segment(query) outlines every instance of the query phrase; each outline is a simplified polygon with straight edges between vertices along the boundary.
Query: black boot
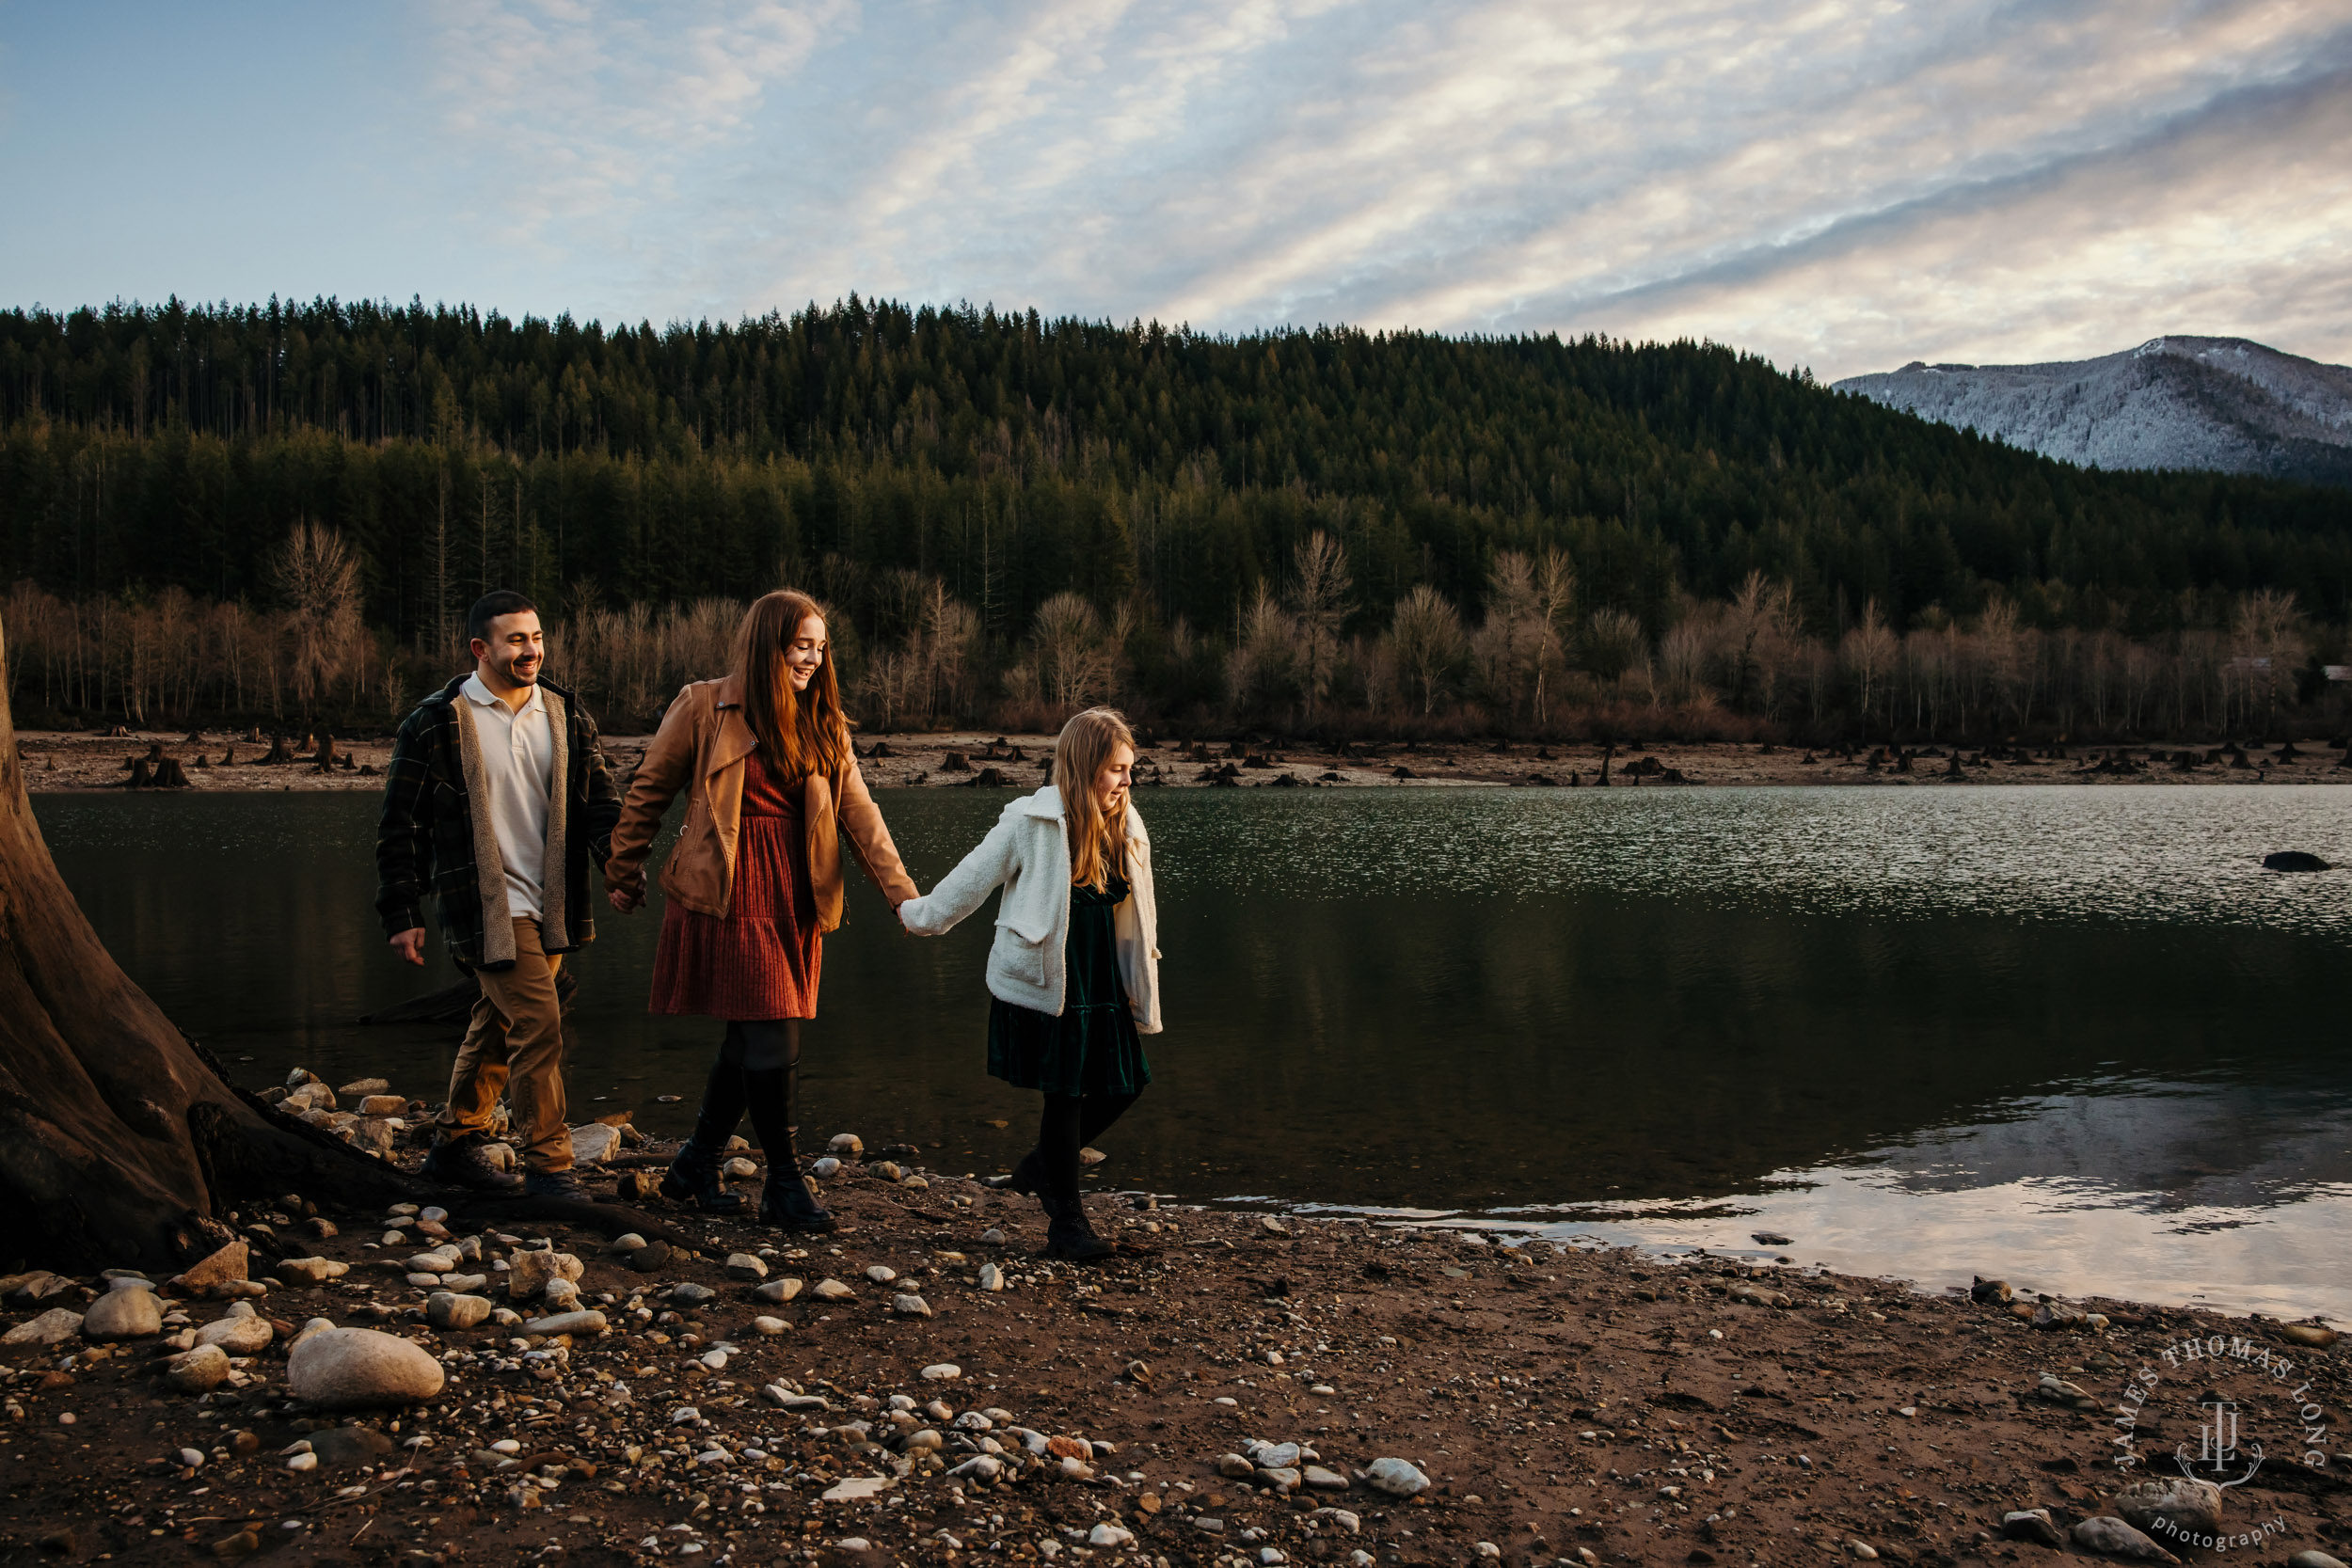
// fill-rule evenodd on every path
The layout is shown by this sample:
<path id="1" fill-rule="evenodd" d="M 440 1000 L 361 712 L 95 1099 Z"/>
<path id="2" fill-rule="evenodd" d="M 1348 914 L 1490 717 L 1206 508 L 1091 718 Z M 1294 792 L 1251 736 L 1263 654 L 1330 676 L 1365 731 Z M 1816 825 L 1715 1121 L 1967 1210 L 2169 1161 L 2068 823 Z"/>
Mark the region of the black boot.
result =
<path id="1" fill-rule="evenodd" d="M 744 1073 L 723 1058 L 715 1064 L 707 1082 L 694 1129 L 662 1177 L 659 1189 L 663 1196 L 675 1202 L 691 1202 L 704 1212 L 735 1213 L 746 1208 L 746 1198 L 724 1188 L 721 1179 L 728 1143 L 744 1109 Z"/>
<path id="2" fill-rule="evenodd" d="M 744 1071 L 741 1075 L 754 1129 L 759 1140 L 767 1168 L 760 1207 L 761 1222 L 787 1231 L 827 1233 L 839 1229 L 839 1220 L 819 1203 L 800 1172 L 792 1117 L 796 1090 L 797 1067 Z"/>
<path id="3" fill-rule="evenodd" d="M 1049 1218 L 1045 1245 L 1048 1256 L 1082 1262 L 1098 1260 L 1113 1255 L 1116 1247 L 1096 1235 L 1087 1217 L 1081 1197 L 1075 1193 L 1056 1196 L 1048 1201 L 1041 1194 Z"/>

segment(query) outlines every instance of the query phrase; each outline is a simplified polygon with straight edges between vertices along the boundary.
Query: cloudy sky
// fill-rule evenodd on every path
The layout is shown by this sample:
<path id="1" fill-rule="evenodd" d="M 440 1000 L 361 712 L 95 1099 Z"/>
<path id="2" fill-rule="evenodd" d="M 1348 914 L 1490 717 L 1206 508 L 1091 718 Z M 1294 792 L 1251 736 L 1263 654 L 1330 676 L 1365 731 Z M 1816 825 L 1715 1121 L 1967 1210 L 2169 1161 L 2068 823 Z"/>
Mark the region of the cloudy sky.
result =
<path id="1" fill-rule="evenodd" d="M 1152 1 L 708 0 L 667 8 L 606 0 L 474 0 L 440 5 L 0 4 L 0 305 L 340 293 L 635 321 L 753 314 L 859 293 L 1237 330 L 1283 324 L 1713 337 L 1833 377 L 1924 359 L 1999 362 L 2090 356 L 2168 332 L 2245 336 L 2318 358 L 2352 362 L 2352 0 L 1156 0 Z"/>

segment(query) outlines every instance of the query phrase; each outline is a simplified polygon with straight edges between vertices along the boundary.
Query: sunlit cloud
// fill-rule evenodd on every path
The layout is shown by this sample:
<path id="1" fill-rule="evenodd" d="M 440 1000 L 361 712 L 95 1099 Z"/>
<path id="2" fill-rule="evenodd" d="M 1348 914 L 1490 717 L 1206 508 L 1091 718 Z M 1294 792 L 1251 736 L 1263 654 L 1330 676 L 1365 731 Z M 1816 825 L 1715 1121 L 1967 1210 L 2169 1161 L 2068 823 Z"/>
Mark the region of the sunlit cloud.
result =
<path id="1" fill-rule="evenodd" d="M 636 320 L 754 314 L 860 293 L 1238 330 L 1287 324 L 1716 338 L 1833 377 L 1932 359 L 2029 360 L 2112 352 L 2160 334 L 2249 335 L 2314 357 L 2352 360 L 2352 0 L 1657 0 L 1639 6 L 1482 0 L 1438 8 L 1398 0 L 723 0 L 663 8 L 628 0 L 442 0 L 423 11 L 372 14 L 397 38 L 332 43 L 273 36 L 274 75 L 330 80 L 345 53 L 369 58 L 385 122 L 342 126 L 335 157 L 369 183 L 331 231 L 275 220 L 316 200 L 319 155 L 175 167 L 173 200 L 260 214 L 251 256 L 220 261 L 242 229 L 223 221 L 179 268 L 217 276 L 419 276 L 414 288 L 506 309 Z M 52 292 L 95 254 L 87 228 L 25 230 L 0 244 L 0 261 Z M 17 124 L 48 125 L 67 103 L 0 55 L 0 91 L 24 99 Z M 74 112 L 110 113 L 96 82 L 74 88 Z M 205 80 L 175 60 L 156 81 Z M 165 260 L 119 266 L 136 285 Z"/>

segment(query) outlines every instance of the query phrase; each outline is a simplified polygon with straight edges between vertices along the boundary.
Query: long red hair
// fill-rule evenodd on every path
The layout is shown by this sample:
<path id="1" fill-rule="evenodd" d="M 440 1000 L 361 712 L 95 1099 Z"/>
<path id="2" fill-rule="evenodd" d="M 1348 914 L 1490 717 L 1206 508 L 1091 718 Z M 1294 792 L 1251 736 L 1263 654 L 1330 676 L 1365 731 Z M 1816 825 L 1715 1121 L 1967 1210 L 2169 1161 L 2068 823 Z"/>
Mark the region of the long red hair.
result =
<path id="1" fill-rule="evenodd" d="M 804 692 L 794 690 L 784 655 L 806 620 L 826 618 L 819 602 L 798 590 L 783 589 L 765 594 L 750 607 L 739 629 L 732 655 L 732 672 L 742 692 L 745 716 L 768 769 L 783 781 L 796 781 L 814 773 L 837 774 L 846 770 L 850 751 L 848 721 L 841 703 L 834 660 L 829 647 Z"/>

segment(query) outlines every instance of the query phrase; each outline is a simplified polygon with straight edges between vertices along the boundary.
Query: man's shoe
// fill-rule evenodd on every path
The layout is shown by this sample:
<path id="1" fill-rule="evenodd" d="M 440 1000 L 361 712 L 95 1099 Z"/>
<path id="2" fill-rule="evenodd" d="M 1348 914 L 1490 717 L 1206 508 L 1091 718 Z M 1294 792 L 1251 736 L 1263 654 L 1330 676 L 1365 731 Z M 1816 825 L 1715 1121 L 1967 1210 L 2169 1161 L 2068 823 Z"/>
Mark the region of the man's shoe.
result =
<path id="1" fill-rule="evenodd" d="M 486 1151 L 486 1141 L 481 1134 L 465 1134 L 453 1138 L 439 1133 L 419 1172 L 425 1180 L 485 1193 L 511 1193 L 524 1188 L 525 1178 L 495 1167 Z"/>
<path id="2" fill-rule="evenodd" d="M 782 1230 L 810 1233 L 829 1233 L 839 1229 L 839 1219 L 818 1202 L 802 1177 L 792 1170 L 775 1171 L 772 1166 L 764 1185 L 760 1209 L 760 1221 Z"/>
<path id="3" fill-rule="evenodd" d="M 526 1196 L 564 1199 L 583 1202 L 595 1202 L 593 1195 L 582 1185 L 573 1171 L 567 1168 L 560 1171 L 530 1171 L 521 1184 Z"/>

